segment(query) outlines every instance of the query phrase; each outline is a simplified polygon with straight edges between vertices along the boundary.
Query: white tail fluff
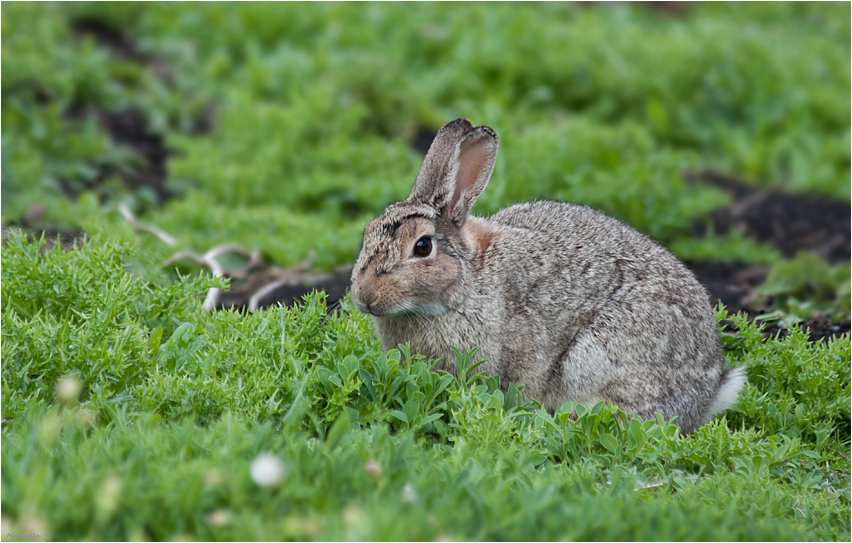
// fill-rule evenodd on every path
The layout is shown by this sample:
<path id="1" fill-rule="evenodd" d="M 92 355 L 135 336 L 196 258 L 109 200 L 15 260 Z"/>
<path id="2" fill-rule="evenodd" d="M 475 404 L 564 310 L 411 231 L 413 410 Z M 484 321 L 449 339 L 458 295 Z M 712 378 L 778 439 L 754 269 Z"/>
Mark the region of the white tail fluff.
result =
<path id="1" fill-rule="evenodd" d="M 733 406 L 746 382 L 746 372 L 745 367 L 738 367 L 724 371 L 722 377 L 721 385 L 709 409 L 710 415 L 714 415 L 722 412 Z"/>

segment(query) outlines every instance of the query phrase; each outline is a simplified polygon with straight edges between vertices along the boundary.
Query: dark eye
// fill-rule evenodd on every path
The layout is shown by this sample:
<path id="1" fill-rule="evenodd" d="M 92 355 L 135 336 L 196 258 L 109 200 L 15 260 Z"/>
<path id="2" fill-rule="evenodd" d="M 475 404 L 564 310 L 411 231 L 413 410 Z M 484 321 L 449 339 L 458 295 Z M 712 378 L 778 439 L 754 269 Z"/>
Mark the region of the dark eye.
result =
<path id="1" fill-rule="evenodd" d="M 424 257 L 429 256 L 432 250 L 432 241 L 430 236 L 424 236 L 416 242 L 413 251 L 414 255 L 420 257 Z"/>

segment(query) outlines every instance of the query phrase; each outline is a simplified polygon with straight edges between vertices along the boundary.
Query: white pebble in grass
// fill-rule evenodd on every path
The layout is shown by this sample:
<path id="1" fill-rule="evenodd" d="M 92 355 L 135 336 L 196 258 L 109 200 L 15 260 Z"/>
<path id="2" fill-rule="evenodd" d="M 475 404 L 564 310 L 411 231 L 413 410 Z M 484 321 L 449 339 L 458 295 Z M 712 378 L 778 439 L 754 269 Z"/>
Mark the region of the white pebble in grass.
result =
<path id="1" fill-rule="evenodd" d="M 405 503 L 414 503 L 417 499 L 417 494 L 414 487 L 411 483 L 406 483 L 403 488 L 403 492 L 402 501 Z"/>
<path id="2" fill-rule="evenodd" d="M 285 472 L 285 468 L 283 462 L 278 458 L 268 453 L 260 453 L 253 461 L 251 465 L 250 472 L 252 478 L 258 486 L 268 487 L 277 486 L 283 479 Z"/>

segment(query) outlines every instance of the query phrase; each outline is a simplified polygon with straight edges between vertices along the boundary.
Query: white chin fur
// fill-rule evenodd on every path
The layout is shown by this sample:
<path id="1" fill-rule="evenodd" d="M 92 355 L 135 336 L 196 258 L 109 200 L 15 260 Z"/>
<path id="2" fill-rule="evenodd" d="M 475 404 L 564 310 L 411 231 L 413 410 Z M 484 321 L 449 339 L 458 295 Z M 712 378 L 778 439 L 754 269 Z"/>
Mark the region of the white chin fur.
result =
<path id="1" fill-rule="evenodd" d="M 417 304 L 409 300 L 405 300 L 391 311 L 387 312 L 382 316 L 396 316 L 408 314 L 415 314 L 422 317 L 435 316 L 440 315 L 446 312 L 447 308 L 442 304 L 434 302 L 422 304 Z"/>

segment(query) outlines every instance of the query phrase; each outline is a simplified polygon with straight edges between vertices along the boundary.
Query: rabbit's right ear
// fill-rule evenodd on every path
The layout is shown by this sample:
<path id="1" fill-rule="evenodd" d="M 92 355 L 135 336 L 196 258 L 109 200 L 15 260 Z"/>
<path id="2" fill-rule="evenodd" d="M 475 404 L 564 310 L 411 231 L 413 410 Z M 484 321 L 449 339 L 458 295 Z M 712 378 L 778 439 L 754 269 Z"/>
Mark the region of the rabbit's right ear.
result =
<path id="1" fill-rule="evenodd" d="M 437 209 L 439 214 L 449 218 L 459 227 L 465 220 L 470 209 L 486 187 L 494 168 L 498 147 L 498 139 L 495 132 L 487 126 L 475 127 L 467 120 L 459 118 L 446 124 L 438 133 L 429 150 L 407 201 L 429 204 Z"/>

